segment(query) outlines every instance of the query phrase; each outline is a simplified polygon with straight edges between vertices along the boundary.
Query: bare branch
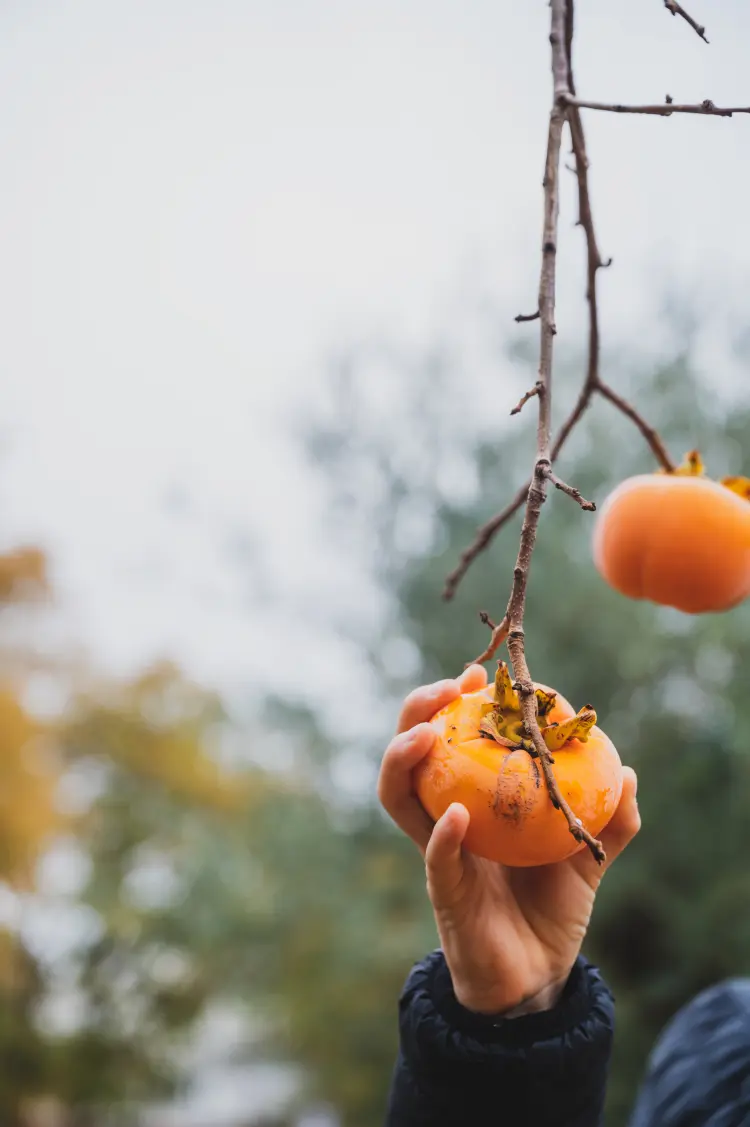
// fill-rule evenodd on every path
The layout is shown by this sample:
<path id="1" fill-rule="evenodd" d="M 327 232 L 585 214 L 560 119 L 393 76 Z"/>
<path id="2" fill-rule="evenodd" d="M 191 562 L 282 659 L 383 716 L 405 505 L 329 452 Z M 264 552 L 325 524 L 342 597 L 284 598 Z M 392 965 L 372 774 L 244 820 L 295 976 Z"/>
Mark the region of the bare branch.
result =
<path id="1" fill-rule="evenodd" d="M 490 543 L 496 534 L 515 514 L 519 510 L 527 496 L 531 481 L 527 481 L 517 492 L 509 504 L 500 512 L 479 528 L 473 541 L 462 553 L 457 565 L 447 578 L 442 597 L 449 602 L 454 596 L 459 584 L 473 562 Z"/>
<path id="2" fill-rule="evenodd" d="M 560 791 L 557 781 L 552 770 L 549 753 L 545 755 L 539 754 L 538 758 L 553 805 L 562 812 L 566 819 L 572 836 L 578 841 L 586 844 L 597 862 L 601 865 L 606 859 L 606 855 L 600 841 L 587 831 L 580 820 L 576 817 Z M 546 749 L 543 739 L 541 739 L 542 746 Z M 534 740 L 537 753 L 539 748 Z"/>
<path id="3" fill-rule="evenodd" d="M 570 485 L 559 478 L 550 471 L 548 474 L 549 481 L 558 489 L 577 502 L 582 509 L 586 511 L 596 511 L 596 507 L 595 503 L 585 499 L 577 488 Z"/>
<path id="4" fill-rule="evenodd" d="M 543 385 L 538 381 L 531 389 L 524 394 L 516 406 L 510 411 L 511 417 L 521 412 L 524 405 L 533 397 L 541 394 L 543 390 Z"/>
<path id="5" fill-rule="evenodd" d="M 446 601 L 452 600 L 462 580 L 474 561 L 489 545 L 500 530 L 520 509 L 527 497 L 531 484 L 530 478 L 518 490 L 508 505 L 479 528 L 472 543 L 462 552 L 458 564 L 447 577 L 442 598 Z M 595 388 L 584 385 L 571 412 L 559 430 L 551 449 L 550 460 L 554 464 L 568 438 L 588 407 Z"/>
<path id="6" fill-rule="evenodd" d="M 664 7 L 674 16 L 679 16 L 689 24 L 707 45 L 709 42 L 705 34 L 705 28 L 697 23 L 676 0 L 664 0 Z"/>
<path id="7" fill-rule="evenodd" d="M 540 315 L 539 309 L 531 314 L 520 314 L 516 315 L 514 319 L 516 323 L 531 322 L 539 319 Z"/>
<path id="8" fill-rule="evenodd" d="M 614 103 L 604 103 L 574 98 L 568 100 L 568 104 L 580 109 L 586 109 L 623 114 L 635 114 L 668 117 L 676 113 L 708 116 L 731 117 L 735 114 L 750 114 L 750 107 L 718 107 L 709 98 L 698 104 L 677 104 L 673 102 L 666 102 L 662 104 L 633 105 Z"/>
<path id="9" fill-rule="evenodd" d="M 492 631 L 491 637 L 487 647 L 483 652 L 470 662 L 466 663 L 466 668 L 473 664 L 482 664 L 492 658 L 506 639 L 508 634 L 509 624 L 507 614 L 500 623 L 496 626 L 484 611 L 480 616 L 485 623 L 491 627 Z"/>
<path id="10" fill-rule="evenodd" d="M 558 231 L 560 150 L 568 95 L 569 51 L 565 17 L 573 0 L 551 0 L 551 42 L 554 98 L 549 120 L 548 139 L 544 181 L 544 218 L 538 307 L 540 312 L 539 411 L 537 433 L 537 452 L 527 500 L 512 588 L 504 621 L 508 623 L 507 644 L 521 701 L 524 723 L 540 761 L 552 804 L 565 816 L 571 833 L 579 841 L 585 841 L 600 864 L 605 858 L 601 844 L 589 835 L 563 798 L 552 770 L 551 759 L 540 731 L 537 714 L 537 700 L 525 653 L 523 622 L 531 561 L 541 509 L 546 497 L 547 484 L 551 477 L 551 413 L 555 311 L 556 260 Z"/>
<path id="11" fill-rule="evenodd" d="M 597 391 L 635 424 L 649 445 L 657 460 L 664 470 L 673 473 L 676 467 L 665 447 L 663 441 L 656 430 L 650 426 L 635 408 L 605 383 L 599 382 L 597 386 Z"/>
<path id="12" fill-rule="evenodd" d="M 600 338 L 598 308 L 597 277 L 599 270 L 611 264 L 611 259 L 603 260 L 598 245 L 590 198 L 589 181 L 590 162 L 587 155 L 583 123 L 577 101 L 574 97 L 569 101 L 571 140 L 575 158 L 578 187 L 578 222 L 584 231 L 587 253 L 587 284 L 586 295 L 589 311 L 588 361 L 585 381 L 577 403 L 560 436 L 564 441 L 585 411 L 594 393 L 601 394 L 633 421 L 645 438 L 660 465 L 670 473 L 676 468 L 655 428 L 650 427 L 639 413 L 602 381 L 599 368 Z M 569 88 L 574 96 L 575 91 L 571 52 L 569 47 Z M 568 43 L 572 42 L 572 3 L 569 8 Z M 557 453 L 553 448 L 553 460 Z"/>
<path id="13" fill-rule="evenodd" d="M 566 31 L 568 70 L 568 93 L 563 95 L 568 106 L 568 119 L 578 182 L 578 224 L 584 229 L 587 251 L 587 287 L 586 294 L 589 310 L 588 357 L 584 382 L 574 406 L 558 432 L 550 452 L 550 462 L 555 463 L 568 438 L 583 416 L 598 391 L 637 425 L 661 466 L 669 471 L 675 468 L 662 440 L 633 407 L 601 381 L 599 371 L 600 339 L 597 292 L 597 272 L 611 264 L 611 259 L 603 259 L 599 250 L 592 214 L 588 179 L 589 167 L 582 119 L 575 95 L 575 85 L 570 61 L 573 26 L 572 4 L 568 4 Z M 532 483 L 529 479 L 516 493 L 508 505 L 479 528 L 473 541 L 462 553 L 458 564 L 447 578 L 443 596 L 448 601 L 453 598 L 460 583 L 473 562 L 489 545 L 500 530 L 519 511 L 527 496 Z"/>
<path id="14" fill-rule="evenodd" d="M 612 263 L 602 258 L 598 247 L 589 194 L 589 168 L 581 108 L 668 116 L 675 112 L 723 116 L 750 112 L 750 107 L 721 109 L 708 100 L 697 106 L 675 106 L 670 96 L 662 106 L 625 106 L 583 101 L 576 97 L 572 63 L 574 0 L 551 0 L 552 18 L 551 34 L 554 98 L 550 114 L 544 182 L 544 219 L 538 312 L 532 315 L 517 315 L 516 322 L 540 320 L 540 354 L 538 380 L 510 414 L 517 414 L 532 397 L 539 400 L 536 455 L 532 476 L 503 511 L 482 526 L 447 581 L 443 597 L 450 600 L 468 567 L 499 530 L 526 501 L 519 548 L 507 610 L 497 626 L 485 611 L 479 616 L 491 631 L 490 643 L 475 661 L 481 663 L 491 658 L 506 640 L 515 676 L 514 687 L 519 694 L 525 732 L 532 745 L 529 753 L 538 758 L 552 804 L 564 815 L 572 836 L 587 846 L 599 864 L 606 860 L 601 844 L 587 831 L 563 797 L 553 772 L 553 759 L 542 737 L 537 714 L 537 700 L 525 653 L 524 616 L 532 555 L 541 511 L 549 483 L 576 501 L 584 510 L 595 511 L 595 505 L 551 471 L 552 463 L 598 392 L 638 427 L 660 465 L 669 473 L 676 469 L 658 433 L 646 422 L 637 409 L 605 383 L 599 374 L 600 346 L 597 289 L 597 272 Z M 584 382 L 572 410 L 552 444 L 551 439 L 551 405 L 553 346 L 555 334 L 555 296 L 561 140 L 566 118 L 570 127 L 578 189 L 578 223 L 584 230 L 587 252 L 587 300 L 589 308 L 588 357 Z M 674 0 L 663 0 L 669 10 L 684 17 L 703 37 L 703 32 Z"/>

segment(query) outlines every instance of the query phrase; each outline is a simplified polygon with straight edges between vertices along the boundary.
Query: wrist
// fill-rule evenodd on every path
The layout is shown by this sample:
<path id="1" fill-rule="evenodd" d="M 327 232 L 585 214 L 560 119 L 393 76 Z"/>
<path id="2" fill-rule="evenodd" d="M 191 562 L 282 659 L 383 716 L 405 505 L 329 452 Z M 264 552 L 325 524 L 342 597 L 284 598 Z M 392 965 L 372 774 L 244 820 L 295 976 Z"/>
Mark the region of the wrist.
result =
<path id="1" fill-rule="evenodd" d="M 550 981 L 533 993 L 527 994 L 500 991 L 496 988 L 489 990 L 481 990 L 463 987 L 454 981 L 454 995 L 461 1006 L 469 1012 L 485 1016 L 492 1016 L 503 1019 L 511 1019 L 534 1013 L 549 1011 L 557 1005 L 563 993 L 570 974 L 570 969 L 561 978 Z"/>

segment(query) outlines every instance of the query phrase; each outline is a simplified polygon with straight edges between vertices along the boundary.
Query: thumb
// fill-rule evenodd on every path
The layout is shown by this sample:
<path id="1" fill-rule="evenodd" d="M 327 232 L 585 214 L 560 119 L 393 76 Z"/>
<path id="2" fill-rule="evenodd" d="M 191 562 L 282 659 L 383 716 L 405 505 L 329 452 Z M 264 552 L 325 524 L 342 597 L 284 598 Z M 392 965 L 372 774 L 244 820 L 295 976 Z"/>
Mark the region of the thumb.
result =
<path id="1" fill-rule="evenodd" d="M 429 896 L 435 909 L 450 907 L 453 904 L 464 876 L 464 862 L 461 848 L 469 825 L 469 812 L 461 803 L 452 803 L 435 825 L 425 852 L 425 858 Z"/>

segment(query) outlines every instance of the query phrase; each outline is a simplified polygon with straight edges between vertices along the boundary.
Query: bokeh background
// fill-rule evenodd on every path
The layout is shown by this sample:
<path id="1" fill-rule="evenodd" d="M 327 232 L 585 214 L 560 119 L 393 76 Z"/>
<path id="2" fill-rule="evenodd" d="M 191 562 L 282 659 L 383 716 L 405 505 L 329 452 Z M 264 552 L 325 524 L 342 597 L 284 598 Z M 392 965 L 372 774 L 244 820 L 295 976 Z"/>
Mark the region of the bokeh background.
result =
<path id="1" fill-rule="evenodd" d="M 448 607 L 439 600 L 443 577 L 474 530 L 526 477 L 533 455 L 534 411 L 510 421 L 508 411 L 534 377 L 536 328 L 512 320 L 535 306 L 548 83 L 547 4 L 474 0 L 5 0 L 0 7 L 0 387 L 0 1064 L 0 1123 L 9 1127 L 369 1127 L 380 1125 L 396 1039 L 396 998 L 409 966 L 436 942 L 417 852 L 380 816 L 373 793 L 377 763 L 404 692 L 425 679 L 453 675 L 485 641 L 477 609 L 503 609 L 519 530 L 508 526 Z M 621 600 L 603 586 L 590 563 L 590 519 L 560 496 L 546 506 L 529 597 L 528 646 L 533 672 L 579 704 L 591 699 L 626 760 L 639 770 L 644 831 L 604 885 L 588 947 L 617 991 L 619 1023 L 607 1123 L 624 1127 L 646 1054 L 663 1023 L 699 987 L 750 969 L 748 608 L 698 620 Z M 615 265 L 600 277 L 604 373 L 661 427 L 674 455 L 699 445 L 714 475 L 750 470 L 747 184 L 750 180 L 750 119 L 632 118 L 586 115 L 599 244 Z M 710 48 L 654 0 L 578 0 L 576 66 L 580 94 L 601 100 L 750 102 L 746 63 L 750 9 L 738 0 L 693 13 L 708 25 Z M 598 402 L 565 451 L 563 475 L 599 501 L 620 477 L 652 466 L 638 433 Z M 582 380 L 585 319 L 582 233 L 574 228 L 573 177 L 563 178 L 556 411 L 562 416 Z"/>

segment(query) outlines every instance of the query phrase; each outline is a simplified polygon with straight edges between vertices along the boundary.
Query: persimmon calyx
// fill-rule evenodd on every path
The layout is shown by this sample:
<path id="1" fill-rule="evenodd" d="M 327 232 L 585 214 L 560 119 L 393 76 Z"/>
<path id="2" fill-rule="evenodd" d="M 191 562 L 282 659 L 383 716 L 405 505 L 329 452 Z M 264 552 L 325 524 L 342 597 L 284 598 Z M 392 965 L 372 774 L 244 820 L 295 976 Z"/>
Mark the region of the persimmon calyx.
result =
<path id="1" fill-rule="evenodd" d="M 705 476 L 705 466 L 699 450 L 692 450 L 686 454 L 683 461 L 673 472 L 675 475 L 684 476 Z"/>
<path id="2" fill-rule="evenodd" d="M 682 464 L 672 471 L 665 471 L 660 468 L 659 473 L 671 472 L 673 476 L 705 477 L 706 473 L 705 465 L 699 451 L 693 450 L 686 454 Z M 720 484 L 744 499 L 750 501 L 750 478 L 739 475 L 731 475 L 720 479 Z"/>
<path id="3" fill-rule="evenodd" d="M 721 484 L 744 499 L 750 501 L 750 479 L 746 477 L 735 475 L 722 478 Z"/>
<path id="4" fill-rule="evenodd" d="M 494 709 L 503 711 L 520 712 L 520 698 L 512 683 L 508 667 L 505 662 L 499 661 L 494 684 L 495 698 Z"/>
<path id="5" fill-rule="evenodd" d="M 571 739 L 577 739 L 583 742 L 587 742 L 591 728 L 596 724 L 597 714 L 590 706 L 584 706 L 577 715 L 560 723 L 541 728 L 541 734 L 548 749 L 553 752 L 559 750 Z"/>
<path id="6" fill-rule="evenodd" d="M 537 753 L 523 718 L 519 694 L 513 686 L 507 664 L 501 661 L 498 665 L 494 686 L 495 699 L 483 706 L 479 728 L 481 733 L 504 747 L 515 750 L 525 750 L 531 754 Z M 540 731 L 549 752 L 558 751 L 573 738 L 585 743 L 597 718 L 596 713 L 590 705 L 584 706 L 577 715 L 559 723 L 544 723 L 555 704 L 556 694 L 537 687 L 535 693 Z"/>

